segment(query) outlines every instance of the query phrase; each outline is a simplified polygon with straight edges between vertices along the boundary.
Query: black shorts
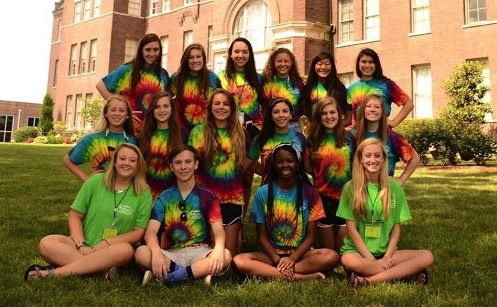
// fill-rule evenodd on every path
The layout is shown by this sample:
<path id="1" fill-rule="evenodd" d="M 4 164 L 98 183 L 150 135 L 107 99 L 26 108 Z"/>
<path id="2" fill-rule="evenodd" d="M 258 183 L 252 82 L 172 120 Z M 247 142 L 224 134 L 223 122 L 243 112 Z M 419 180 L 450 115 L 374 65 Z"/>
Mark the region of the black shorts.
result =
<path id="1" fill-rule="evenodd" d="M 236 223 L 236 222 L 240 220 L 241 221 L 243 213 L 243 207 L 244 206 L 235 204 L 229 203 L 225 203 L 227 204 L 222 204 L 220 205 L 221 209 L 221 213 L 223 221 L 223 225 L 226 226 L 232 225 Z"/>
<path id="2" fill-rule="evenodd" d="M 320 224 L 324 226 L 324 227 L 329 226 L 341 226 L 345 225 L 345 219 L 336 216 L 336 214 L 338 207 L 339 201 L 336 200 L 332 198 L 322 195 L 320 195 L 325 213 L 326 216 L 318 221 L 318 224 Z"/>

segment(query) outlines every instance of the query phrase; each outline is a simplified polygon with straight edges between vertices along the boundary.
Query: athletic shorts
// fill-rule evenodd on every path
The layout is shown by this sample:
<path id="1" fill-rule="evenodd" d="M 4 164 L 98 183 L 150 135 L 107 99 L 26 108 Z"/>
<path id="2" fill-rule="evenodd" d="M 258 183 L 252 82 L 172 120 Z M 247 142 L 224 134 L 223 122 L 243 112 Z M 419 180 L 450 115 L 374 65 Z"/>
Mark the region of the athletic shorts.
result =
<path id="1" fill-rule="evenodd" d="M 319 220 L 318 221 L 318 226 L 320 227 L 343 226 L 345 225 L 345 219 L 336 216 L 337 208 L 338 210 L 339 201 L 336 200 L 332 198 L 322 195 L 320 195 L 325 213 L 325 217 Z"/>
<path id="2" fill-rule="evenodd" d="M 244 206 L 235 204 L 229 203 L 225 203 L 227 204 L 222 204 L 220 205 L 221 209 L 221 213 L 223 221 L 223 225 L 226 226 L 232 225 L 238 221 L 242 219 L 243 211 L 243 207 Z"/>

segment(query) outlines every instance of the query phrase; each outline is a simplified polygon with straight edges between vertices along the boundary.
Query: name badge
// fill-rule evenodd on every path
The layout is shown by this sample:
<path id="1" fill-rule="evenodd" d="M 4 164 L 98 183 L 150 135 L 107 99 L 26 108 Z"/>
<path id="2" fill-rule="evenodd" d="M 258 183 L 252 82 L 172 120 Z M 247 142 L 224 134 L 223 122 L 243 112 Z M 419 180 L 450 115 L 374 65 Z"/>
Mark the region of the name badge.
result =
<path id="1" fill-rule="evenodd" d="M 379 238 L 381 234 L 381 225 L 379 224 L 366 224 L 365 231 L 365 236 L 371 238 Z"/>
<path id="2" fill-rule="evenodd" d="M 117 235 L 118 231 L 116 227 L 106 227 L 103 232 L 102 240 L 103 240 L 118 236 Z"/>

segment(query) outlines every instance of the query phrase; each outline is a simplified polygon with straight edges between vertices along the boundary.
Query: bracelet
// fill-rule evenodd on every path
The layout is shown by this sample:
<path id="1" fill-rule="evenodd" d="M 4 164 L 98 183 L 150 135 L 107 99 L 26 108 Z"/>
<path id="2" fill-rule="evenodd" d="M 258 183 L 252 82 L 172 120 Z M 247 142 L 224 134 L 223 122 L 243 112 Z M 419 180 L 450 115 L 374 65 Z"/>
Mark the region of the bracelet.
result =
<path id="1" fill-rule="evenodd" d="M 81 242 L 76 244 L 76 249 L 78 250 L 84 246 L 88 246 L 88 244 L 84 241 Z"/>
<path id="2" fill-rule="evenodd" d="M 103 241 L 105 241 L 110 247 L 111 243 L 111 242 L 107 239 L 103 239 Z"/>

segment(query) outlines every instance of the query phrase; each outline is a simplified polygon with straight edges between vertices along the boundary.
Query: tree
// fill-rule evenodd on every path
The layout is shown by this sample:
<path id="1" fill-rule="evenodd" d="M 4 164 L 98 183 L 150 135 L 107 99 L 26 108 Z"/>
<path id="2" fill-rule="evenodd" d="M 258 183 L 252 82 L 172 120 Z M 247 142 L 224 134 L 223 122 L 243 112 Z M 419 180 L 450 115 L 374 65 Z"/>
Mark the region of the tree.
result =
<path id="1" fill-rule="evenodd" d="M 46 134 L 52 130 L 53 128 L 53 113 L 54 103 L 49 93 L 46 93 L 43 100 L 43 104 L 41 109 L 41 113 L 40 117 L 39 126 L 40 131 L 44 134 Z"/>
<path id="2" fill-rule="evenodd" d="M 103 106 L 105 102 L 102 97 L 98 97 L 98 98 L 85 101 L 85 106 L 82 111 L 81 116 L 84 121 L 90 123 L 90 125 L 94 128 L 101 115 Z"/>

